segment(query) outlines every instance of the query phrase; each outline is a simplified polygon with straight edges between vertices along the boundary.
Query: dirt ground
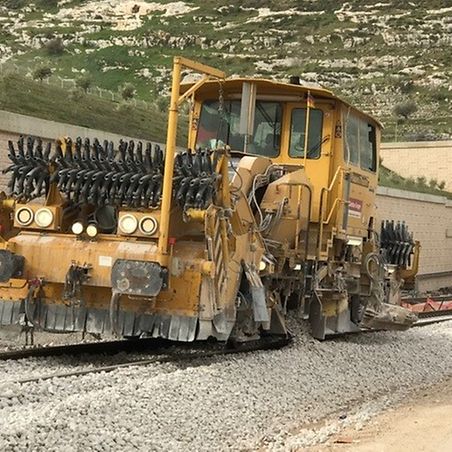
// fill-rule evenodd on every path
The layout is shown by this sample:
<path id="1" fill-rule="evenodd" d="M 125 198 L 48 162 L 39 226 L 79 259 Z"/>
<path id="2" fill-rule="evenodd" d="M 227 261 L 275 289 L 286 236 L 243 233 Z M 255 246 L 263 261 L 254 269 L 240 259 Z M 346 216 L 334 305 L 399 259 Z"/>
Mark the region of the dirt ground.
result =
<path id="1" fill-rule="evenodd" d="M 426 391 L 419 392 L 402 404 L 387 411 L 378 416 L 360 431 L 350 428 L 333 437 L 324 445 L 311 450 L 326 452 L 422 452 L 452 452 L 452 378 L 447 381 L 441 383 Z"/>

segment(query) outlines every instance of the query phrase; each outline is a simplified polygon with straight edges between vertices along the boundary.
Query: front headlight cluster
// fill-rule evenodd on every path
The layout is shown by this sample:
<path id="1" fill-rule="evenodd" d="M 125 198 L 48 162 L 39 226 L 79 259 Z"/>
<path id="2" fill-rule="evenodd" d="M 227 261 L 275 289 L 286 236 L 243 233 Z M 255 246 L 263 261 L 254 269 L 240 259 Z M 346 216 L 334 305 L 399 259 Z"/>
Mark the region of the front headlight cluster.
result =
<path id="1" fill-rule="evenodd" d="M 118 225 L 119 233 L 125 235 L 138 235 L 151 236 L 157 232 L 158 226 L 158 221 L 153 217 L 148 215 L 144 215 L 128 213 L 120 214 Z"/>
<path id="2" fill-rule="evenodd" d="M 27 227 L 48 228 L 53 226 L 55 218 L 54 212 L 50 209 L 46 207 L 40 208 L 35 212 L 29 207 L 24 206 L 17 209 L 15 215 L 15 220 L 18 226 L 23 227 Z"/>
<path id="3" fill-rule="evenodd" d="M 80 221 L 76 221 L 72 226 L 71 229 L 72 233 L 78 236 L 82 235 L 85 232 L 88 237 L 92 239 L 93 239 L 97 236 L 99 232 L 98 225 L 95 223 L 89 223 L 85 228 L 84 224 Z"/>

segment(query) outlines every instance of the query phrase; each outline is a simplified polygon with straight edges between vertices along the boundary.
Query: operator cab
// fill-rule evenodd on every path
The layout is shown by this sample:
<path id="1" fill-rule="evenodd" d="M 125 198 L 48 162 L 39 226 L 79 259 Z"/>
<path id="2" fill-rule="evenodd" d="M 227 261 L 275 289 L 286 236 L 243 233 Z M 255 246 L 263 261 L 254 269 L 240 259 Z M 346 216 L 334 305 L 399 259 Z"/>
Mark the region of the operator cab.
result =
<path id="1" fill-rule="evenodd" d="M 363 199 L 373 199 L 378 181 L 378 152 L 381 125 L 375 119 L 353 107 L 326 89 L 314 86 L 278 82 L 264 79 L 242 78 L 207 82 L 195 91 L 193 98 L 193 108 L 191 112 L 188 147 L 192 149 L 220 149 L 228 145 L 237 161 L 245 154 L 270 158 L 274 164 L 283 165 L 288 172 L 303 167 L 312 185 L 312 221 L 316 222 L 326 214 L 325 221 L 330 221 L 337 216 L 341 229 L 353 235 L 364 236 L 373 221 L 373 204 Z M 328 205 L 322 205 L 326 190 L 330 192 Z M 349 199 L 349 204 L 342 208 L 338 199 Z M 181 91 L 186 92 L 192 85 L 183 85 Z"/>
<path id="2" fill-rule="evenodd" d="M 357 167 L 361 170 L 376 173 L 378 160 L 377 149 L 379 123 L 369 116 L 355 109 L 329 91 L 317 86 L 283 83 L 262 79 L 228 79 L 223 82 L 206 82 L 195 94 L 195 102 L 191 118 L 189 145 L 192 149 L 214 149 L 229 145 L 232 151 L 271 158 L 274 162 L 297 164 L 304 163 L 310 166 L 323 157 L 331 157 L 334 152 L 340 154 L 342 163 Z M 182 91 L 187 90 L 189 86 L 183 84 Z"/>
<path id="3" fill-rule="evenodd" d="M 335 101 L 331 102 L 332 93 L 326 90 L 298 85 L 279 83 L 268 80 L 254 79 L 234 79 L 223 82 L 221 86 L 217 83 L 207 83 L 196 92 L 195 106 L 190 129 L 190 144 L 192 148 L 214 149 L 228 145 L 232 151 L 267 157 L 277 161 L 285 161 L 293 159 L 305 159 L 305 147 L 307 147 L 307 159 L 319 159 L 323 146 L 332 138 L 328 128 L 332 125 L 330 108 L 335 105 Z M 310 103 L 308 113 L 308 95 L 310 100 L 316 99 L 316 105 Z"/>

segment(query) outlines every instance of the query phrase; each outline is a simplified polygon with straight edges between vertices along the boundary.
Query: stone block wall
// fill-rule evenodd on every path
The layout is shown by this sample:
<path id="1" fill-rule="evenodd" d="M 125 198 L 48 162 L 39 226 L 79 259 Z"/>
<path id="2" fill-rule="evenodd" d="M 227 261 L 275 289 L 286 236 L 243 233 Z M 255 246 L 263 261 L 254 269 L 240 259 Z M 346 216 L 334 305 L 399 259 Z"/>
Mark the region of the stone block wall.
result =
<path id="1" fill-rule="evenodd" d="M 436 290 L 442 287 L 452 287 L 452 201 L 442 197 L 435 196 L 392 189 L 379 186 L 377 194 L 377 216 L 378 220 L 387 219 L 392 219 L 400 221 L 405 221 L 409 228 L 414 234 L 415 239 L 421 242 L 420 266 L 417 281 L 418 290 L 423 291 Z"/>
<path id="2" fill-rule="evenodd" d="M 446 190 L 452 191 L 452 141 L 436 141 L 432 142 L 406 142 L 382 143 L 380 155 L 384 166 L 406 178 L 411 177 L 425 177 L 427 182 L 431 179 L 435 179 L 439 182 L 446 181 Z"/>

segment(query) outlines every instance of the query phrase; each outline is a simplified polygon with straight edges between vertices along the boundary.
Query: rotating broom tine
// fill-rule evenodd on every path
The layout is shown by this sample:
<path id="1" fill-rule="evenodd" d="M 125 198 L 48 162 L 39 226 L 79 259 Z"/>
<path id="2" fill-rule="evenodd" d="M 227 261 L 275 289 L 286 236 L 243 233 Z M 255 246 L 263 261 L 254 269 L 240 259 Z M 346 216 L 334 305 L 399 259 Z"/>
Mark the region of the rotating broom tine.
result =
<path id="1" fill-rule="evenodd" d="M 395 223 L 394 220 L 384 220 L 381 225 L 380 248 L 384 252 L 387 263 L 403 267 L 407 267 L 411 265 L 411 259 L 415 246 L 413 238 L 413 234 L 408 231 L 408 228 L 404 221 Z"/>
<path id="2" fill-rule="evenodd" d="M 18 199 L 26 201 L 42 196 L 48 192 L 51 183 L 56 183 L 59 190 L 76 203 L 84 203 L 99 206 L 110 205 L 129 208 L 157 208 L 160 204 L 162 195 L 165 155 L 161 147 L 156 144 L 120 140 L 117 150 L 111 141 L 103 141 L 78 138 L 74 141 L 67 137 L 64 142 L 57 141 L 53 152 L 49 142 L 44 148 L 42 139 L 30 137 L 20 137 L 16 146 L 10 141 L 8 145 L 8 154 L 11 164 L 2 172 L 11 174 L 9 185 L 10 194 Z M 194 152 L 189 149 L 176 155 L 173 180 L 173 195 L 179 206 L 183 209 L 191 208 L 204 209 L 212 202 L 220 176 L 215 172 L 217 156 L 208 151 L 199 149 Z M 53 164 L 55 170 L 51 173 L 50 168 Z"/>
<path id="3" fill-rule="evenodd" d="M 25 140 L 21 135 L 15 148 L 13 141 L 8 141 L 8 156 L 12 163 L 10 166 L 3 170 L 3 174 L 11 173 L 11 178 L 8 185 L 10 195 L 21 201 L 27 202 L 33 199 L 44 195 L 49 186 L 50 172 L 49 168 L 50 162 L 49 158 L 50 154 L 50 144 L 47 145 L 45 152 L 43 150 L 42 140 L 29 137 Z"/>

